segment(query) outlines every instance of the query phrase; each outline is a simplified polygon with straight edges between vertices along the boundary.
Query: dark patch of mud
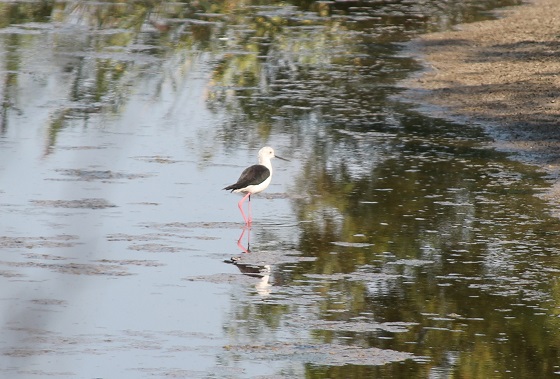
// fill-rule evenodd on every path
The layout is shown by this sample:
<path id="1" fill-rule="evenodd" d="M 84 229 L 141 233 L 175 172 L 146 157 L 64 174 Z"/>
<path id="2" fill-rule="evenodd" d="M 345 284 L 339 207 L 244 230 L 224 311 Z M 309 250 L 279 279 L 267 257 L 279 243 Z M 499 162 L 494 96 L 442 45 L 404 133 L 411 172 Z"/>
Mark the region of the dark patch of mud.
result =
<path id="1" fill-rule="evenodd" d="M 27 249 L 40 248 L 52 248 L 71 247 L 76 245 L 76 242 L 70 242 L 78 240 L 79 236 L 69 235 L 56 235 L 58 236 L 46 237 L 18 237 L 0 236 L 0 248 L 23 248 Z"/>
<path id="2" fill-rule="evenodd" d="M 236 264 L 248 264 L 261 266 L 266 265 L 275 265 L 295 263 L 306 262 L 312 262 L 318 259 L 315 257 L 311 257 L 301 256 L 301 252 L 296 250 L 283 250 L 281 251 L 261 251 L 253 253 L 244 254 L 236 258 Z"/>
<path id="3" fill-rule="evenodd" d="M 138 368 L 133 370 L 143 373 L 146 373 L 155 377 L 176 378 L 199 378 L 212 377 L 211 374 L 214 374 L 214 370 L 210 373 L 206 371 L 201 371 L 187 370 L 177 369 L 165 370 L 158 368 Z M 245 370 L 239 369 L 235 371 L 237 371 L 241 374 Z"/>
<path id="4" fill-rule="evenodd" d="M 157 267 L 166 265 L 162 263 L 157 261 L 149 260 L 111 260 L 104 259 L 96 261 L 104 264 L 108 264 L 125 266 L 130 265 L 135 266 L 152 267 Z"/>
<path id="5" fill-rule="evenodd" d="M 9 278 L 20 278 L 24 277 L 24 275 L 20 273 L 14 271 L 4 270 L 0 270 L 0 277 Z"/>
<path id="6" fill-rule="evenodd" d="M 37 262 L 16 262 L 0 261 L 0 265 L 4 266 L 13 267 L 36 268 L 44 268 L 59 273 L 77 275 L 90 275 L 113 276 L 123 276 L 134 275 L 123 269 L 121 265 L 86 263 L 67 263 L 61 264 Z"/>
<path id="7" fill-rule="evenodd" d="M 361 321 L 333 321 L 317 320 L 306 323 L 311 329 L 350 332 L 361 333 L 383 331 L 394 333 L 401 333 L 408 332 L 410 326 L 418 325 L 418 323 L 392 322 L 383 323 L 373 322 L 368 320 L 367 322 Z"/>
<path id="8" fill-rule="evenodd" d="M 185 232 L 172 233 L 167 232 L 163 233 L 151 233 L 135 235 L 121 233 L 109 235 L 107 237 L 108 241 L 112 241 L 131 242 L 131 243 L 127 248 L 134 251 L 142 251 L 156 253 L 175 253 L 187 251 L 196 251 L 197 249 L 181 246 L 177 246 L 176 239 L 182 240 L 187 239 L 201 239 L 208 240 L 217 239 L 220 237 L 188 236 L 181 234 Z"/>
<path id="9" fill-rule="evenodd" d="M 48 254 L 47 254 L 27 253 L 25 254 L 24 254 L 26 258 L 31 259 L 35 259 L 54 260 L 66 260 L 69 258 L 56 255 Z"/>
<path id="10" fill-rule="evenodd" d="M 415 357 L 414 354 L 385 349 L 371 348 L 364 348 L 334 344 L 322 344 L 314 345 L 287 343 L 275 343 L 273 344 L 233 345 L 224 346 L 224 349 L 235 354 L 243 354 L 247 355 L 246 359 L 255 360 L 289 360 L 292 362 L 297 361 L 309 364 L 329 366 L 343 366 L 348 364 L 374 366 L 383 365 L 394 362 L 404 361 Z"/>
<path id="11" fill-rule="evenodd" d="M 109 240 L 118 241 L 152 241 L 157 240 L 162 241 L 174 239 L 178 239 L 217 240 L 222 238 L 214 234 L 212 235 L 205 235 L 195 234 L 196 230 L 227 229 L 239 229 L 241 223 L 229 222 L 189 222 L 185 223 L 179 222 L 173 222 L 171 223 L 150 223 L 142 224 L 143 227 L 160 231 L 157 233 L 149 233 L 138 235 L 116 234 L 109 236 Z M 196 250 L 188 248 L 177 248 L 177 251 L 182 250 Z M 141 245 L 130 247 L 134 249 L 142 249 Z M 163 245 L 161 249 L 166 249 Z M 151 246 L 155 248 L 158 246 Z"/>
<path id="12" fill-rule="evenodd" d="M 39 305 L 56 305 L 58 306 L 67 304 L 67 302 L 63 300 L 53 299 L 34 299 L 30 300 L 31 303 Z"/>
<path id="13" fill-rule="evenodd" d="M 65 150 L 96 150 L 105 149 L 108 147 L 106 146 L 86 146 L 88 145 L 80 146 L 65 146 L 61 145 L 56 147 L 58 148 L 56 149 Z"/>
<path id="14" fill-rule="evenodd" d="M 239 229 L 240 225 L 243 225 L 238 222 L 189 222 L 185 223 L 179 222 L 174 222 L 170 223 L 152 223 L 144 224 L 145 227 L 171 232 L 183 231 L 186 229 Z"/>
<path id="15" fill-rule="evenodd" d="M 27 375 L 40 376 L 61 377 L 75 377 L 76 374 L 72 372 L 66 371 L 57 371 L 49 372 L 41 370 L 20 370 L 19 372 L 22 374 Z"/>
<path id="16" fill-rule="evenodd" d="M 71 176 L 76 178 L 70 180 L 87 181 L 101 181 L 105 182 L 110 181 L 125 179 L 129 180 L 141 178 L 146 178 L 154 175 L 151 174 L 134 174 L 128 173 L 116 172 L 109 170 L 96 170 L 74 169 L 59 169 L 55 171 L 60 173 L 65 176 Z M 62 180 L 60 179 L 51 179 L 46 180 Z"/>
<path id="17" fill-rule="evenodd" d="M 183 280 L 190 281 L 201 281 L 208 282 L 216 284 L 234 284 L 249 285 L 255 283 L 255 279 L 245 275 L 241 273 L 237 274 L 219 273 L 218 274 L 202 275 L 198 276 L 194 276 L 183 278 Z"/>
<path id="18" fill-rule="evenodd" d="M 171 164 L 180 162 L 179 160 L 175 160 L 173 159 L 169 156 L 137 156 L 131 158 L 134 159 L 141 161 L 150 163 L 167 164 Z"/>
<path id="19" fill-rule="evenodd" d="M 104 199 L 96 198 L 88 198 L 90 199 L 70 200 L 31 200 L 32 203 L 39 206 L 57 208 L 65 208 L 88 209 L 103 209 L 107 208 L 118 207 Z"/>
<path id="20" fill-rule="evenodd" d="M 193 333 L 178 331 L 155 332 L 131 330 L 123 330 L 116 334 L 88 334 L 70 336 L 37 328 L 19 327 L 7 327 L 13 332 L 18 334 L 18 347 L 0 349 L 0 355 L 12 357 L 28 357 L 44 355 L 73 354 L 83 354 L 92 355 L 104 354 L 109 351 L 134 351 L 139 349 L 171 353 L 182 351 L 198 349 L 203 349 L 206 347 L 179 346 L 162 350 L 162 343 L 171 338 L 182 338 L 186 341 L 197 339 L 214 339 L 213 335 L 201 333 Z"/>
<path id="21" fill-rule="evenodd" d="M 140 251 L 155 253 L 175 253 L 187 250 L 186 248 L 155 243 L 148 243 L 144 244 L 133 244 L 127 247 L 129 250 Z"/>
<path id="22" fill-rule="evenodd" d="M 120 233 L 113 234 L 107 235 L 107 240 L 110 241 L 151 241 L 155 239 L 161 239 L 165 237 L 170 236 L 169 234 L 156 234 L 152 233 L 137 235 L 128 234 Z"/>
<path id="23" fill-rule="evenodd" d="M 260 193 L 256 196 L 266 199 L 288 199 L 290 198 L 289 194 L 285 193 L 280 193 L 266 192 L 262 192 L 264 193 Z"/>

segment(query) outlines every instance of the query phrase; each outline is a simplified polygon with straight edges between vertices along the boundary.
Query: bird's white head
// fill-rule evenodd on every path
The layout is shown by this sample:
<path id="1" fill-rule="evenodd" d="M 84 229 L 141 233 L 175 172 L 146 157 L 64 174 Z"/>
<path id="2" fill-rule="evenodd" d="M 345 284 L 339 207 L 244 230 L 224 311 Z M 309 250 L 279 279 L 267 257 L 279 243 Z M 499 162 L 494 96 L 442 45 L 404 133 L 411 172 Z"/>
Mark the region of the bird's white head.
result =
<path id="1" fill-rule="evenodd" d="M 275 157 L 275 153 L 273 148 L 268 146 L 264 146 L 266 147 L 261 148 L 258 153 L 259 163 L 262 164 L 266 161 L 269 161 L 270 159 Z"/>
<path id="2" fill-rule="evenodd" d="M 268 146 L 265 146 L 259 150 L 258 156 L 259 160 L 259 164 L 261 164 L 267 166 L 269 165 L 270 159 L 275 158 L 276 158 L 287 161 L 287 159 L 280 157 L 276 155 L 273 148 Z"/>

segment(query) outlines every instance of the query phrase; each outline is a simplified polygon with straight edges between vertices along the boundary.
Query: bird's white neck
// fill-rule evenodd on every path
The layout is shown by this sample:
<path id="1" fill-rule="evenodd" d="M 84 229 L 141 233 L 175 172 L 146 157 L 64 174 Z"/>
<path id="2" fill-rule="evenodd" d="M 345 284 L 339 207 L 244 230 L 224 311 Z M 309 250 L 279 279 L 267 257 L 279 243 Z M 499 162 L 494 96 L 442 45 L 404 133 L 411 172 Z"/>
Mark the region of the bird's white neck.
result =
<path id="1" fill-rule="evenodd" d="M 268 168 L 272 174 L 272 167 L 270 158 L 264 157 L 259 157 L 259 164 L 264 166 Z"/>

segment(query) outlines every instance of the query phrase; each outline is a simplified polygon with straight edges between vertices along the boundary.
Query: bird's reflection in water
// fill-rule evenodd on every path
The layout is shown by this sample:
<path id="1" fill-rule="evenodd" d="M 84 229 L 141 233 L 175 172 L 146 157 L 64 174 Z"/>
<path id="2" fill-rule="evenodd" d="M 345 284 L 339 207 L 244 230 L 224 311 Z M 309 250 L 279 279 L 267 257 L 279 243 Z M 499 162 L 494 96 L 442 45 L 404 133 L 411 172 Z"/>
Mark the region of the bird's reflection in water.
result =
<path id="1" fill-rule="evenodd" d="M 242 230 L 241 234 L 237 242 L 237 246 L 241 249 L 242 252 L 246 253 L 250 253 L 250 227 L 244 227 Z M 247 243 L 246 248 L 243 244 L 243 238 L 246 232 L 247 232 Z"/>
<path id="2" fill-rule="evenodd" d="M 244 255 L 237 257 L 233 257 L 223 262 L 233 264 L 239 269 L 242 274 L 259 279 L 259 281 L 255 284 L 255 288 L 260 296 L 265 297 L 270 295 L 272 286 L 270 283 L 271 269 L 271 265 L 261 265 L 249 262 L 243 262 Z M 237 245 L 243 253 L 250 253 L 250 228 L 244 227 L 237 243 Z M 243 239 L 246 233 L 247 239 L 247 245 L 243 245 Z"/>

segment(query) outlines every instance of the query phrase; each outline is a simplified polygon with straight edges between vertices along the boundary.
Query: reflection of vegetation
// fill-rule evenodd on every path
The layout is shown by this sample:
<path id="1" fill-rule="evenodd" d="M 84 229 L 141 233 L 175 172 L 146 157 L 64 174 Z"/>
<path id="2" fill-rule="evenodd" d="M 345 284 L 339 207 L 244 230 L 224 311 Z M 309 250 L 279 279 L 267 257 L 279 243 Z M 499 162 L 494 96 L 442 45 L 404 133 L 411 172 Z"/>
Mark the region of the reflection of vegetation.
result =
<path id="1" fill-rule="evenodd" d="M 48 22 L 52 9 L 52 1 L 38 1 L 36 2 L 21 2 L 23 3 L 10 2 L 0 3 L 0 28 L 4 28 L 9 25 L 30 22 Z"/>
<path id="2" fill-rule="evenodd" d="M 432 358 L 418 376 L 438 375 L 468 377 L 493 377 L 494 373 L 514 370 L 522 377 L 553 372 L 560 344 L 558 324 L 551 315 L 558 298 L 550 273 L 540 272 L 539 267 L 558 267 L 550 259 L 549 252 L 558 252 L 557 240 L 547 239 L 534 243 L 531 239 L 537 229 L 542 234 L 559 224 L 539 213 L 540 206 L 528 189 L 543 181 L 537 176 L 524 172 L 522 166 L 509 167 L 503 164 L 499 155 L 472 148 L 468 133 L 442 123 L 428 124 L 403 112 L 400 124 L 408 133 L 353 132 L 305 147 L 317 153 L 304 164 L 292 191 L 301 194 L 294 207 L 301 222 L 298 251 L 317 258 L 316 262 L 289 266 L 286 272 L 278 267 L 275 294 L 281 300 L 290 296 L 298 300 L 285 311 L 292 319 L 302 314 L 328 321 L 412 322 L 408 332 L 398 333 L 314 329 L 309 335 L 317 343 L 339 343 L 390 348 Z M 359 376 L 365 373 L 408 378 L 417 367 L 400 374 L 401 366 L 375 369 L 370 367 L 308 367 L 309 377 Z M 263 310 L 252 310 L 252 305 L 243 304 L 237 312 L 250 311 L 249 319 L 260 319 L 260 314 L 273 313 L 279 317 L 274 297 Z M 244 336 L 253 332 L 244 328 Z M 307 305 L 301 298 L 311 299 Z"/>
<path id="3" fill-rule="evenodd" d="M 2 85 L 2 90 L 0 116 L 0 131 L 3 135 L 7 129 L 8 111 L 14 107 L 11 88 L 17 85 L 17 75 L 16 73 L 20 64 L 20 57 L 12 51 L 8 51 L 3 58 L 4 62 L 4 70 L 5 72 Z M 11 43 L 18 43 L 20 38 L 19 36 L 11 36 L 7 39 L 11 45 Z"/>
<path id="4" fill-rule="evenodd" d="M 210 106 L 223 111 L 223 104 L 236 116 L 228 128 L 224 135 L 246 137 L 236 125 L 243 124 L 246 117 L 256 124 L 261 137 L 267 137 L 277 120 L 290 116 L 281 105 L 289 98 L 288 104 L 306 107 L 329 106 L 311 100 L 306 94 L 321 88 L 284 88 L 285 82 L 330 81 L 343 85 L 351 74 L 361 83 L 365 67 L 373 68 L 381 76 L 385 72 L 393 76 L 397 69 L 391 65 L 411 64 L 401 59 L 393 62 L 386 60 L 379 66 L 378 54 L 392 54 L 395 47 L 389 47 L 388 42 L 402 40 L 407 33 L 400 29 L 403 19 L 394 19 L 394 10 L 365 3 L 321 3 L 296 1 L 290 6 L 249 1 L 216 3 L 211 1 L 176 3 L 152 0 L 123 2 L 17 2 L 0 4 L 0 27 L 14 25 L 33 34 L 36 27 L 32 23 L 56 22 L 58 26 L 77 28 L 78 33 L 67 35 L 68 29 L 42 29 L 59 36 L 54 50 L 83 57 L 66 64 L 65 71 L 76 73 L 72 87 L 73 117 L 85 108 L 84 118 L 89 118 L 93 109 L 100 111 L 107 105 L 115 112 L 127 94 L 127 85 L 122 82 L 141 75 L 144 67 L 128 54 L 137 50 L 141 61 L 145 55 L 164 57 L 177 49 L 195 51 L 218 51 L 223 48 L 229 49 L 214 70 L 212 91 L 209 96 Z M 447 18 L 452 14 L 470 14 L 475 6 L 469 2 L 458 7 L 433 1 L 422 6 L 400 9 L 407 21 L 414 19 L 420 24 L 440 23 L 432 19 Z M 391 35 L 377 35 L 376 30 L 385 30 L 387 25 L 392 25 Z M 325 93 L 318 95 L 325 99 L 332 98 L 325 86 Z M 255 88 L 265 98 L 259 99 L 252 95 Z M 487 1 L 487 7 L 496 6 L 500 1 Z M 343 14 L 346 18 L 334 18 L 334 14 Z M 97 103 L 92 107 L 83 105 L 93 101 Z M 267 100 L 275 97 L 280 101 L 271 102 Z M 93 52 L 106 56 L 97 58 Z"/>
<path id="5" fill-rule="evenodd" d="M 245 125 L 256 124 L 256 131 L 261 132 L 261 139 L 266 139 L 274 124 L 290 116 L 286 110 L 286 106 L 316 109 L 329 113 L 346 109 L 351 112 L 360 111 L 355 107 L 345 105 L 347 101 L 363 102 L 367 109 L 372 110 L 372 97 L 384 98 L 386 89 L 378 86 L 383 83 L 390 84 L 401 78 L 413 68 L 411 60 L 394 57 L 399 48 L 392 43 L 405 40 L 420 30 L 471 19 L 476 13 L 473 9 L 490 9 L 495 6 L 517 4 L 517 1 L 488 1 L 482 5 L 476 1 L 456 2 L 394 2 L 379 4 L 357 1 L 347 2 L 319 3 L 311 1 L 295 1 L 297 7 L 263 8 L 256 16 L 248 17 L 241 11 L 232 16 L 232 24 L 244 26 L 227 32 L 228 45 L 233 51 L 223 55 L 213 77 L 213 88 L 210 105 L 216 110 L 226 108 L 233 116 L 224 133 L 228 139 L 246 140 L 253 127 L 248 131 Z M 279 128 L 285 131 L 286 123 L 280 123 Z"/>
<path id="6" fill-rule="evenodd" d="M 476 377 L 488 377 L 512 364 L 501 359 L 500 354 L 510 357 L 524 356 L 523 362 L 531 362 L 536 352 L 530 349 L 521 351 L 508 343 L 500 353 L 494 344 L 504 334 L 537 336 L 542 333 L 542 325 L 533 325 L 527 317 L 504 332 L 503 314 L 496 310 L 497 305 L 507 308 L 513 299 L 505 297 L 500 305 L 494 299 L 497 283 L 478 291 L 470 288 L 481 281 L 493 283 L 493 277 L 484 278 L 484 270 L 479 263 L 487 258 L 489 239 L 498 231 L 483 225 L 501 210 L 478 204 L 480 197 L 495 195 L 478 193 L 477 189 L 496 186 L 491 180 L 480 182 L 479 152 L 458 145 L 455 152 L 446 151 L 450 146 L 435 126 L 407 144 L 407 134 L 396 132 L 397 128 L 411 128 L 407 133 L 421 133 L 419 125 L 396 124 L 382 106 L 392 89 L 386 87 L 412 67 L 410 60 L 393 58 L 397 48 L 387 42 L 399 40 L 403 35 L 382 35 L 377 39 L 370 33 L 357 34 L 355 30 L 374 29 L 375 21 L 351 23 L 329 20 L 318 21 L 322 28 L 297 29 L 312 17 L 297 10 L 290 10 L 288 23 L 275 23 L 276 30 L 261 41 L 247 33 L 242 36 L 244 50 L 223 56 L 215 73 L 211 104 L 216 109 L 227 106 L 228 113 L 236 115 L 225 128 L 226 143 L 254 136 L 255 128 L 267 131 L 259 137 L 265 140 L 273 128 L 298 136 L 295 149 L 311 152 L 292 190 L 304 196 L 296 201 L 295 209 L 302 223 L 299 250 L 317 258 L 316 263 L 290 267 L 291 278 L 284 273 L 279 281 L 289 289 L 306 280 L 306 275 L 350 274 L 364 268 L 374 273 L 397 275 L 397 279 L 371 282 L 326 279 L 314 285 L 321 288 L 311 295 L 303 290 L 299 295 L 317 299 L 307 310 L 295 304 L 287 310 L 272 304 L 255 311 L 251 305 L 243 304 L 238 311 L 244 319 L 257 320 L 242 335 L 260 334 L 255 327 L 266 313 L 278 315 L 279 309 L 291 315 L 303 313 L 331 320 L 371 319 L 375 321 L 414 321 L 423 327 L 385 339 L 386 335 L 315 330 L 312 335 L 320 343 L 335 341 L 363 346 L 381 346 L 410 351 L 420 356 L 432 356 L 434 372 Z M 397 373 L 399 368 L 376 370 L 357 366 L 341 368 L 308 368 L 309 377 L 365 376 L 380 371 Z M 304 132 L 312 123 L 309 118 L 318 118 L 327 137 Z M 435 262 L 429 267 L 395 263 L 401 260 L 416 260 Z M 539 360 L 551 363 L 556 352 L 540 351 Z M 527 374 L 535 371 L 528 363 L 518 370 Z M 383 21 L 399 23 L 402 17 L 386 17 Z M 468 278 L 455 282 L 453 273 L 460 273 Z M 468 296 L 480 297 L 473 308 Z M 455 156 L 466 156 L 467 162 L 451 160 Z M 345 247 L 332 246 L 335 241 L 350 243 Z M 340 131 L 350 132 L 350 137 L 340 137 Z M 461 260 L 471 260 L 477 263 L 461 265 Z M 291 33 L 298 38 L 285 38 Z M 411 377 L 409 370 L 402 377 Z M 470 322 L 471 317 L 482 321 Z"/>
<path id="7" fill-rule="evenodd" d="M 64 72 L 72 77 L 71 84 L 65 88 L 65 82 L 61 82 L 56 95 L 64 97 L 60 92 L 67 91 L 66 103 L 51 117 L 47 152 L 56 140 L 56 135 L 70 123 L 81 119 L 86 121 L 94 114 L 110 111 L 118 112 L 128 96 L 131 85 L 150 66 L 155 65 L 162 56 L 163 48 L 175 44 L 174 39 L 184 39 L 183 34 L 173 35 L 167 23 L 169 19 L 190 17 L 197 8 L 177 3 L 168 3 L 159 1 L 97 2 L 32 2 L 0 4 L 0 24 L 2 28 L 13 24 L 14 34 L 7 34 L 5 49 L 11 53 L 5 60 L 11 67 L 6 71 L 8 80 L 4 89 L 2 128 L 7 128 L 7 114 L 12 104 L 11 93 L 18 82 L 17 78 L 27 69 L 21 66 L 19 56 L 25 54 L 26 48 L 31 49 L 40 44 L 49 43 L 49 50 L 39 58 L 38 67 L 62 63 Z M 55 26 L 41 26 L 37 23 L 56 22 Z M 44 34 L 38 31 L 45 32 L 54 38 L 43 39 Z M 201 33 L 193 33 L 201 37 Z"/>

